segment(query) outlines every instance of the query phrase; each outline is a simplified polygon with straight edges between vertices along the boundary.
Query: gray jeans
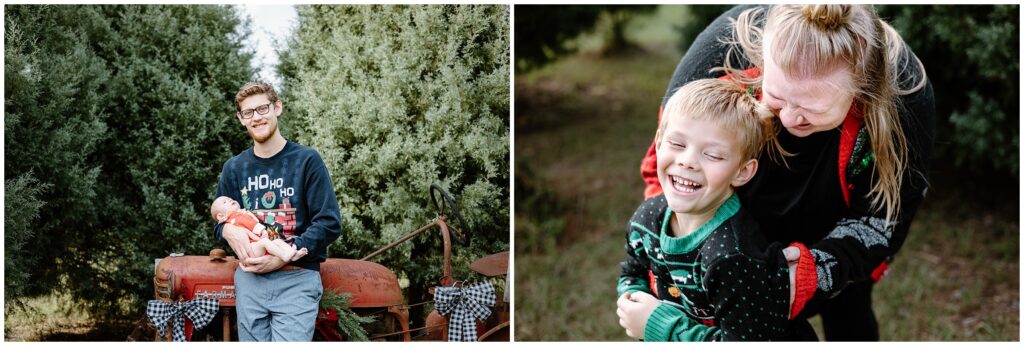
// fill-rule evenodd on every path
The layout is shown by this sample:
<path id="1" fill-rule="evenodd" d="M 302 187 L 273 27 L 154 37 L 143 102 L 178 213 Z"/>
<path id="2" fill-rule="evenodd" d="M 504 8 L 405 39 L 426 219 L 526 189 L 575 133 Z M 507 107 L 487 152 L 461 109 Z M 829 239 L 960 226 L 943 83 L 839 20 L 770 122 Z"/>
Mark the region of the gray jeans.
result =
<path id="1" fill-rule="evenodd" d="M 319 304 L 323 289 L 319 272 L 306 269 L 284 271 L 280 270 L 264 274 L 247 273 L 238 268 L 234 275 L 239 341 L 312 341 Z"/>

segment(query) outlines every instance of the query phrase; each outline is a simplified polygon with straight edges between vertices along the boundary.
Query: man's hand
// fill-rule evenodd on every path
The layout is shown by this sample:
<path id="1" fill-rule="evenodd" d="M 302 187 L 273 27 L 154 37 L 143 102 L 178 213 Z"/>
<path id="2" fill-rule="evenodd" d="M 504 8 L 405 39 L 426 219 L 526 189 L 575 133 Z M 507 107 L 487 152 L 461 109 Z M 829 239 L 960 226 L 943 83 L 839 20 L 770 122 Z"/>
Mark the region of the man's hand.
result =
<path id="1" fill-rule="evenodd" d="M 645 328 L 647 321 L 652 313 L 660 304 L 660 300 L 645 292 L 626 292 L 617 301 L 617 313 L 620 325 L 626 330 L 626 334 L 633 338 L 639 339 L 644 336 Z"/>
<path id="2" fill-rule="evenodd" d="M 239 263 L 243 271 L 253 273 L 262 274 L 274 271 L 284 266 L 287 263 L 276 256 L 262 256 L 258 257 L 250 257 L 245 260 L 241 260 Z"/>
<path id="3" fill-rule="evenodd" d="M 792 316 L 792 307 L 795 299 L 796 283 L 796 273 L 798 261 L 800 257 L 800 251 L 797 247 L 791 246 L 782 250 L 789 266 L 790 294 L 789 307 L 790 311 L 789 315 Z"/>
<path id="4" fill-rule="evenodd" d="M 253 256 L 252 250 L 250 246 L 250 239 L 258 240 L 259 238 L 246 229 L 235 225 L 225 223 L 222 227 L 222 236 L 227 242 L 241 262 Z"/>

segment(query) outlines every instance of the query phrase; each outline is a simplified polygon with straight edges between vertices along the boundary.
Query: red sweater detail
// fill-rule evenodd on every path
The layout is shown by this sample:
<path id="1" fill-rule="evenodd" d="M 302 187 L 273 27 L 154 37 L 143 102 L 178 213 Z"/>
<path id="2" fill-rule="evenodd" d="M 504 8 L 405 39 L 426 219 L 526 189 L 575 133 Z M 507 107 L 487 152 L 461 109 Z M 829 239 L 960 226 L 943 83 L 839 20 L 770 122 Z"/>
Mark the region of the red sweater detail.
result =
<path id="1" fill-rule="evenodd" d="M 794 242 L 789 245 L 796 247 L 800 250 L 800 257 L 796 268 L 795 281 L 795 295 L 791 307 L 790 319 L 792 319 L 800 313 L 806 304 L 814 295 L 817 289 L 817 272 L 814 258 L 806 246 L 798 242 Z"/>
<path id="2" fill-rule="evenodd" d="M 853 151 L 857 136 L 863 125 L 863 117 L 856 102 L 854 102 L 851 106 L 844 121 L 841 126 L 841 131 L 839 149 L 838 165 L 839 181 L 842 193 L 847 206 L 850 207 L 850 199 L 849 194 L 853 187 L 847 184 L 846 170 L 848 163 Z"/>

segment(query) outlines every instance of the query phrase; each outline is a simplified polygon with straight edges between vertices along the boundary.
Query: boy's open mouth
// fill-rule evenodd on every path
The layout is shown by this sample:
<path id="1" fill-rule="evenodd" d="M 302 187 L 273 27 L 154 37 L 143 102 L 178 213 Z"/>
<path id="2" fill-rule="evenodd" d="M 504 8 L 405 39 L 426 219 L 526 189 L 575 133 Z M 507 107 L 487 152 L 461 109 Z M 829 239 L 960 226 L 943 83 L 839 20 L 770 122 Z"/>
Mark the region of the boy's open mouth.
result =
<path id="1" fill-rule="evenodd" d="M 673 187 L 678 191 L 686 193 L 692 193 L 698 190 L 704 186 L 699 183 L 693 181 L 682 177 L 674 175 L 670 177 Z"/>

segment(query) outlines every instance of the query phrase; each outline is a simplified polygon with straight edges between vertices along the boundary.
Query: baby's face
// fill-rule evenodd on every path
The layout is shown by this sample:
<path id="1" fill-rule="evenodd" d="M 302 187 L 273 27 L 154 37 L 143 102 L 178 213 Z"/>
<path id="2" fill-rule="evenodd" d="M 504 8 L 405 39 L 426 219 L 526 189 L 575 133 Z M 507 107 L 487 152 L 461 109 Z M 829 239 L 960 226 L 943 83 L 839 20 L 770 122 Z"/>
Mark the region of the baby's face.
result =
<path id="1" fill-rule="evenodd" d="M 211 210 L 214 218 L 217 219 L 219 214 L 225 215 L 232 212 L 240 209 L 239 204 L 231 198 L 224 196 L 216 198 L 211 207 Z"/>

